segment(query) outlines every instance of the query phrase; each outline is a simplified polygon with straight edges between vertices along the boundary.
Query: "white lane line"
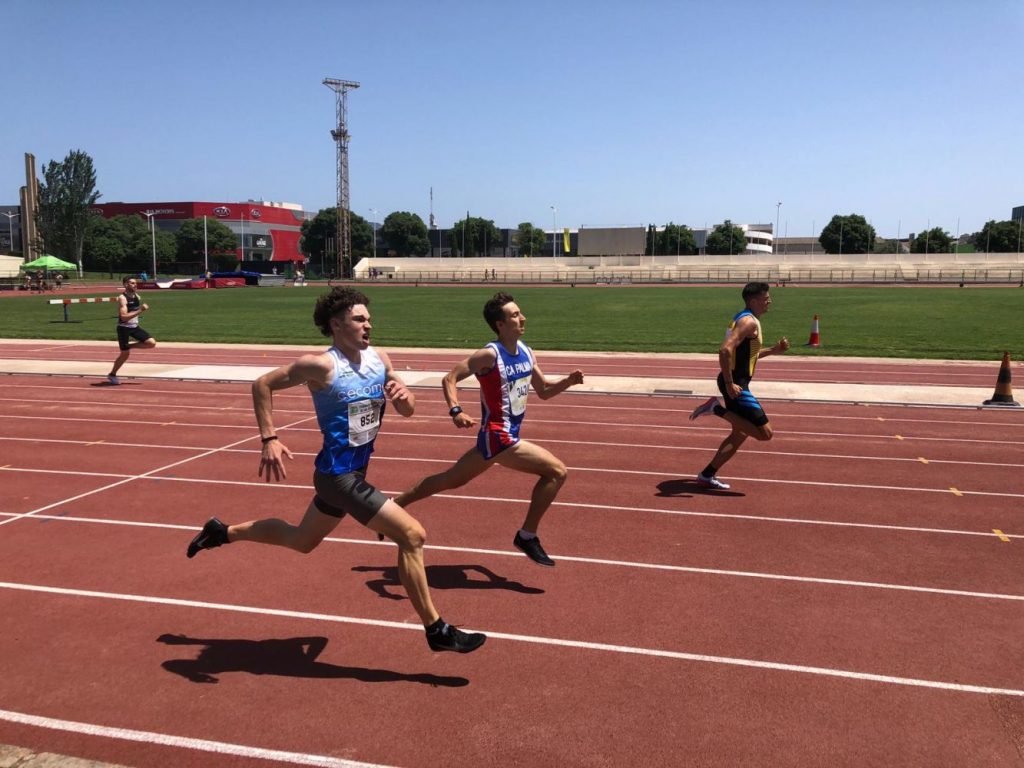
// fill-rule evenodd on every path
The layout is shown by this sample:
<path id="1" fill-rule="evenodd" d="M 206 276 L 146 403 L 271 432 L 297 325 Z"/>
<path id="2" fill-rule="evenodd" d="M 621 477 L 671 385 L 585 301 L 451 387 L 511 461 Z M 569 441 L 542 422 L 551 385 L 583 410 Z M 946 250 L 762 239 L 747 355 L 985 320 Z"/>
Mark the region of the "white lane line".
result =
<path id="1" fill-rule="evenodd" d="M 560 431 L 564 426 L 596 426 L 628 428 L 633 431 L 642 430 L 670 430 L 676 433 L 683 429 L 693 431 L 723 433 L 721 428 L 684 426 L 673 424 L 644 424 L 613 422 L 560 421 L 557 427 Z M 5 413 L 3 419 L 19 419 L 35 421 L 85 422 L 111 424 L 165 425 L 167 420 L 152 421 L 123 419 L 72 417 L 63 416 L 51 417 L 32 414 L 24 415 Z M 890 434 L 871 434 L 795 431 L 787 431 L 778 434 L 776 440 L 789 436 L 820 438 L 879 440 L 889 441 L 895 439 Z M 989 444 L 1004 447 L 1024 444 L 1009 440 L 933 437 L 917 437 L 903 435 L 901 440 L 975 444 Z M 251 424 L 235 425 L 183 422 L 177 421 L 175 426 L 210 428 L 251 428 Z M 408 421 L 423 422 L 451 422 L 450 417 L 429 415 L 412 416 Z M 432 437 L 465 439 L 465 435 L 447 435 L 442 433 Z M 298 428 L 294 431 L 320 432 L 315 428 Z M 542 442 L 545 438 L 530 437 L 532 442 Z M 309 410 L 291 410 L 290 413 L 309 413 Z M 215 407 L 203 407 L 208 410 L 220 410 Z M 124 408 L 124 403 L 117 403 L 119 407 Z M 538 427 L 546 426 L 538 423 Z"/>
<path id="2" fill-rule="evenodd" d="M 931 534 L 988 537 L 991 530 L 979 531 L 847 521 L 834 521 L 814 519 L 669 509 L 574 502 L 556 501 L 552 505 L 585 510 L 597 509 L 630 513 L 648 513 L 686 517 L 701 517 L 747 521 L 857 528 L 876 530 Z M 143 479 L 155 481 L 266 488 L 271 489 L 313 491 L 313 486 L 305 484 L 277 483 L 269 484 L 264 481 L 245 481 L 224 479 L 149 477 Z M 0 472 L 5 471 L 21 473 L 32 472 L 36 473 L 74 476 L 132 478 L 132 475 L 65 470 L 48 470 L 16 468 L 7 465 L 0 467 Z M 527 505 L 530 500 L 475 495 L 438 493 L 433 498 L 480 502 Z M 390 497 L 398 495 L 399 491 L 381 489 L 382 493 Z M 1024 534 L 1007 534 L 1014 538 L 1024 538 Z"/>
<path id="3" fill-rule="evenodd" d="M 297 765 L 321 766 L 325 768 L 388 768 L 379 764 L 354 761 L 322 755 L 299 753 L 173 735 L 161 733 L 128 729 L 39 716 L 6 710 L 0 710 L 0 720 L 47 729 L 149 744 L 174 747 L 217 754 L 278 761 Z"/>
<path id="4" fill-rule="evenodd" d="M 5 525 L 50 509 L 67 504 L 92 495 L 106 491 L 132 481 L 140 479 L 148 479 L 156 473 L 169 470 L 173 468 L 214 454 L 226 448 L 232 448 L 254 438 L 250 436 L 219 448 L 209 449 L 200 454 L 186 458 L 141 474 L 121 479 L 116 482 L 63 499 L 57 501 L 36 509 L 0 521 L 0 526 Z M 308 417 L 293 423 L 298 424 L 316 417 Z M 281 428 L 286 429 L 294 425 L 290 424 Z M 6 467 L 3 471 L 9 471 Z"/>
<path id="5" fill-rule="evenodd" d="M 24 415 L 8 414 L 4 413 L 3 420 L 18 419 L 37 421 L 85 422 L 92 424 L 108 424 L 112 425 L 127 424 L 146 426 L 163 426 L 168 423 L 166 419 L 156 420 L 96 418 L 61 416 Z M 227 424 L 196 423 L 179 421 L 175 421 L 175 426 L 188 427 L 203 427 L 213 429 L 243 429 L 251 431 L 253 427 L 251 420 L 247 419 L 247 423 L 235 425 Z"/>
<path id="6" fill-rule="evenodd" d="M 207 446 L 193 446 L 174 444 L 135 443 L 106 440 L 65 439 L 0 436 L 0 441 L 8 441 L 76 445 L 92 445 L 101 444 L 105 446 L 151 449 L 184 450 L 205 450 Z M 848 454 L 806 453 L 758 449 L 752 446 L 751 450 L 770 456 L 782 456 L 800 458 L 870 461 L 877 462 L 922 463 L 921 457 L 888 457 Z M 531 441 L 541 445 L 558 444 L 636 449 L 688 451 L 707 453 L 707 447 L 571 440 L 542 439 Z M 934 464 L 963 465 L 979 467 L 1024 468 L 1024 463 L 986 462 L 959 460 L 929 459 L 923 463 Z M 439 439 L 465 440 L 465 435 L 434 435 L 426 433 L 392 432 L 381 432 L 382 438 L 387 436 L 421 438 L 435 442 Z M 226 453 L 251 453 L 250 449 L 221 449 Z M 316 452 L 291 451 L 296 456 L 316 456 Z M 450 461 L 450 459 L 422 459 L 426 461 Z M 412 462 L 418 459 L 408 458 Z"/>
<path id="7" fill-rule="evenodd" d="M 602 565 L 621 568 L 763 580 L 909 592 L 955 597 L 1024 602 L 1024 595 L 963 590 L 912 585 L 817 577 L 721 569 L 562 555 L 555 553 L 560 561 L 589 565 Z M 197 527 L 174 524 L 69 516 L 34 515 L 35 519 L 80 523 L 181 530 L 194 533 Z M 522 556 L 517 551 L 430 544 L 424 548 L 431 551 L 513 558 L 518 558 Z M 390 547 L 390 542 L 381 542 L 374 539 L 354 539 L 338 537 L 325 537 L 324 541 L 339 544 Z M 0 517 L 13 513 L 0 513 Z M 981 535 L 992 536 L 990 532 Z"/>
<path id="8" fill-rule="evenodd" d="M 1002 688 L 896 676 L 787 663 L 628 646 L 498 632 L 480 628 L 465 631 L 484 631 L 493 639 L 497 639 L 574 649 L 672 659 L 682 661 L 743 667 L 789 672 L 965 693 L 1024 697 L 1024 690 Z M 423 631 L 421 626 L 397 622 L 318 613 L 159 597 L 63 588 L 40 585 L 0 582 L 0 588 L 77 597 L 93 598 L 235 612 L 318 621 L 407 630 Z"/>
<path id="9" fill-rule="evenodd" d="M 818 481 L 773 479 L 722 475 L 725 480 L 759 483 L 843 489 L 882 490 L 912 493 L 947 494 L 959 496 L 972 496 L 1010 498 L 1024 498 L 1024 493 L 1010 493 L 956 489 L 955 493 L 948 487 L 934 488 L 845 483 L 830 483 Z M 201 478 L 187 478 L 156 476 L 151 475 L 212 454 L 225 451 L 252 438 L 247 438 L 224 448 L 210 449 L 203 454 L 168 465 L 134 477 L 141 479 L 152 479 L 176 482 L 214 482 L 229 485 L 261 485 L 255 482 L 222 480 L 205 480 Z M 651 471 L 582 467 L 569 465 L 568 469 L 573 472 L 585 472 L 663 477 L 668 473 L 661 471 Z M 440 459 L 379 456 L 374 459 L 375 463 L 392 462 L 451 464 L 451 458 Z M 79 474 L 75 471 L 22 467 L 0 467 L 0 471 L 47 473 L 68 475 Z M 313 454 L 295 453 L 300 456 Z M 83 475 L 98 474 L 82 472 Z"/>
<path id="10" fill-rule="evenodd" d="M 563 401 L 556 404 L 539 401 L 530 408 L 556 408 L 560 411 L 571 410 L 599 410 L 637 412 L 637 404 L 627 405 L 587 405 Z M 875 415 L 854 415 L 794 413 L 773 409 L 774 418 L 814 419 L 876 422 Z M 976 421 L 944 419 L 942 424 L 988 427 L 995 425 L 1002 427 L 1024 428 L 1024 421 L 1016 422 L 995 423 L 991 421 Z M 146 394 L 167 394 L 175 396 L 191 395 L 221 398 L 222 394 L 212 393 L 208 390 L 166 390 L 147 387 Z M 647 404 L 642 407 L 645 413 L 663 413 L 678 416 L 682 427 L 691 410 L 687 408 L 663 408 Z M 21 388 L 32 390 L 51 389 L 81 391 L 81 386 L 54 385 L 24 385 L 13 383 L 6 385 L 6 389 Z M 936 420 L 886 416 L 885 423 L 916 423 L 933 425 Z M 444 405 L 443 399 L 424 394 L 417 396 L 417 403 Z M 308 401 L 308 394 L 275 393 L 275 398 L 290 398 Z M 24 403 L 49 403 L 48 399 L 32 400 L 30 396 L 17 401 Z M 622 394 L 623 398 L 656 397 L 651 395 Z M 71 404 L 89 405 L 92 401 L 67 401 Z M 243 391 L 238 391 L 238 396 L 248 395 L 248 387 Z M 570 391 L 571 395 L 585 397 L 589 393 L 574 393 Z M 950 410 L 964 410 L 962 406 Z M 904 407 L 897 404 L 888 407 Z M 930 406 L 939 409 L 943 405 Z"/>
<path id="11" fill-rule="evenodd" d="M 726 430 L 721 426 L 705 427 L 671 423 L 658 424 L 613 422 L 578 421 L 560 420 L 556 424 L 552 422 L 537 424 L 538 428 L 548 426 L 561 432 L 565 426 L 584 426 L 617 427 L 628 429 L 633 432 L 648 430 L 669 430 L 676 434 L 687 432 L 712 432 L 718 435 L 726 434 Z M 820 432 L 785 430 L 780 430 L 776 434 L 774 440 L 791 436 L 821 438 L 876 440 L 890 441 L 894 439 L 892 434 L 879 433 L 875 434 L 864 433 Z M 1002 439 L 984 439 L 945 437 L 905 436 L 900 439 L 907 440 L 977 444 L 990 444 L 1002 446 L 1014 446 L 1024 443 Z M 425 415 L 416 418 L 431 421 L 451 422 L 451 418 L 445 415 Z M 534 436 L 529 439 L 534 442 Z"/>
<path id="12" fill-rule="evenodd" d="M 804 480 L 794 480 L 721 475 L 722 479 L 736 481 L 846 489 L 858 489 L 950 494 L 950 487 L 934 488 L 907 486 L 893 486 L 870 484 L 840 483 Z M 613 468 L 583 467 L 570 465 L 566 468 L 573 472 L 586 472 L 663 477 L 668 473 L 662 471 L 632 470 Z M 389 456 L 375 457 L 375 462 L 423 462 L 445 464 L 452 464 L 451 458 L 438 459 Z M 958 489 L 958 495 L 1017 498 L 1024 498 L 1024 493 L 1009 493 Z"/>
<path id="13" fill-rule="evenodd" d="M 195 390 L 175 389 L 168 390 L 147 386 L 144 391 L 145 395 L 158 394 L 165 394 L 175 396 L 200 396 L 212 398 L 222 398 L 227 394 L 232 394 L 244 399 L 249 397 L 250 391 L 250 385 L 238 385 L 233 384 L 224 386 L 238 386 L 238 392 L 232 393 L 208 389 Z M 5 390 L 21 388 L 32 391 L 47 390 L 64 390 L 86 394 L 81 384 L 69 385 L 47 384 L 20 384 L 13 382 L 5 384 Z M 309 394 L 290 394 L 285 391 L 277 391 L 275 395 L 275 401 L 279 398 L 301 399 L 308 402 Z M 34 402 L 40 405 L 52 403 L 52 400 L 42 398 L 35 400 L 28 394 L 21 402 Z M 62 400 L 63 403 L 88 405 L 91 401 L 87 400 L 75 401 Z M 437 399 L 439 404 L 444 401 Z"/>
<path id="14" fill-rule="evenodd" d="M 164 403 L 159 404 L 160 410 L 164 413 L 178 409 L 200 410 L 235 411 L 246 413 L 252 413 L 252 406 L 193 405 L 178 403 Z M 87 400 L 89 401 L 61 401 L 64 407 L 81 405 L 89 407 L 110 406 L 122 409 L 126 407 L 126 402 Z M 0 398 L 0 402 L 9 402 L 24 405 L 38 406 L 39 402 L 29 403 L 23 398 Z M 293 410 L 277 408 L 274 413 L 308 413 L 309 409 Z M 139 407 L 145 407 L 140 404 L 135 404 Z"/>

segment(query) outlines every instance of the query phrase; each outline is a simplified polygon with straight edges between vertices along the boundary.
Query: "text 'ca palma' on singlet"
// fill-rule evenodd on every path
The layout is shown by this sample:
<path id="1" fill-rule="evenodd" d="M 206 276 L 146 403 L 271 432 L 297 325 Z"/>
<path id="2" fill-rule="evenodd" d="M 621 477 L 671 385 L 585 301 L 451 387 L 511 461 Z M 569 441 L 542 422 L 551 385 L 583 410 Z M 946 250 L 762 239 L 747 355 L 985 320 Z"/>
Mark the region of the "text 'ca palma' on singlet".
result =
<path id="1" fill-rule="evenodd" d="M 130 313 L 138 310 L 141 305 L 141 297 L 136 293 L 130 297 L 125 293 L 126 305 L 126 311 Z M 139 320 L 137 314 L 135 317 L 123 322 L 119 321 L 117 325 L 121 327 L 132 328 L 139 326 Z"/>
<path id="2" fill-rule="evenodd" d="M 751 317 L 757 326 L 757 333 L 755 337 L 748 337 L 736 347 L 733 356 L 731 368 L 734 383 L 745 388 L 753 377 L 762 343 L 761 338 L 762 334 L 759 320 L 749 309 L 745 309 L 735 315 L 727 330 L 726 338 L 732 333 L 741 319 L 746 316 Z"/>
<path id="3" fill-rule="evenodd" d="M 489 457 L 496 454 L 503 448 L 518 442 L 520 429 L 525 413 L 534 360 L 532 352 L 526 345 L 518 341 L 515 355 L 508 353 L 499 341 L 493 341 L 486 346 L 496 351 L 496 364 L 486 373 L 478 376 L 482 409 L 481 430 L 485 455 Z"/>
<path id="4" fill-rule="evenodd" d="M 316 469 L 323 474 L 337 475 L 360 469 L 366 466 L 373 451 L 373 445 L 381 424 L 386 402 L 384 392 L 386 373 L 384 364 L 372 346 L 362 351 L 359 364 L 353 364 L 334 346 L 328 351 L 334 362 L 334 377 L 329 387 L 311 392 L 317 419 L 324 438 L 323 446 L 315 461 Z"/>

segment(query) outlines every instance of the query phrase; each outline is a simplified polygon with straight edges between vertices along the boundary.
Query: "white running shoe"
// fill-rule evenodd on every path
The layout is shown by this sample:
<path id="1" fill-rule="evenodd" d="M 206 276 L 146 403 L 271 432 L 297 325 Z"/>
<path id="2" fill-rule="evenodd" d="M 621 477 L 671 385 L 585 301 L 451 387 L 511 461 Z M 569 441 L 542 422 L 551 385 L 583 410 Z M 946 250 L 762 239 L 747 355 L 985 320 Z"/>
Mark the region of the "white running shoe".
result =
<path id="1" fill-rule="evenodd" d="M 696 479 L 696 482 L 701 486 L 707 488 L 719 490 L 726 490 L 730 489 L 730 485 L 723 482 L 714 476 L 709 477 L 699 474 Z"/>
<path id="2" fill-rule="evenodd" d="M 717 397 L 711 397 L 692 411 L 689 417 L 691 421 L 713 412 L 715 406 L 719 404 Z"/>
<path id="3" fill-rule="evenodd" d="M 107 377 L 109 385 L 119 385 L 120 381 L 118 377 L 114 375 L 108 375 Z"/>

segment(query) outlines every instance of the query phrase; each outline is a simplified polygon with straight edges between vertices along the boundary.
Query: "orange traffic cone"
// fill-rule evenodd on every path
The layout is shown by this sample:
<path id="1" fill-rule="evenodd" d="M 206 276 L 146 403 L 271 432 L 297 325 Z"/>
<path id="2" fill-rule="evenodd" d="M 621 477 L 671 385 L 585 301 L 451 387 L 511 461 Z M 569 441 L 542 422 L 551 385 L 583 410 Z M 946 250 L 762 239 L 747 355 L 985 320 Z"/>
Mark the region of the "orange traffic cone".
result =
<path id="1" fill-rule="evenodd" d="M 820 339 L 819 322 L 819 317 L 816 313 L 813 318 L 812 328 L 809 340 L 805 346 L 814 347 L 821 347 Z"/>
<path id="2" fill-rule="evenodd" d="M 1019 406 L 1020 404 L 1013 399 L 1011 382 L 1010 359 L 1008 350 L 1003 356 L 994 393 L 991 399 L 984 401 L 984 405 Z"/>

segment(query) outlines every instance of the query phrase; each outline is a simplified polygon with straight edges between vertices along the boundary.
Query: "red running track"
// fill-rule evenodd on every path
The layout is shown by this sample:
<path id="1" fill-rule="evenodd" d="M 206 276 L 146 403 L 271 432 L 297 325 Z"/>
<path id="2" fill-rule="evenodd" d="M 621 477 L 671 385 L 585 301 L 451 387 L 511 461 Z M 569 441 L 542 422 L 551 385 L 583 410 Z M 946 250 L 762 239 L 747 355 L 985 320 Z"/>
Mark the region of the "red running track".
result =
<path id="1" fill-rule="evenodd" d="M 853 765 L 917 766 L 1018 765 L 1024 748 L 1024 577 L 1020 564 L 1024 420 L 1019 412 L 780 403 L 770 408 L 777 439 L 744 449 L 723 473 L 733 491 L 704 493 L 690 481 L 726 433 L 715 419 L 687 422 L 693 399 L 570 394 L 532 405 L 523 433 L 563 457 L 571 476 L 540 531 L 558 567 L 540 570 L 511 547 L 531 486 L 529 478 L 497 467 L 466 487 L 411 508 L 428 529 L 428 570 L 436 604 L 449 621 L 491 633 L 487 646 L 471 656 L 431 655 L 396 578 L 394 550 L 348 520 L 312 555 L 241 543 L 185 559 L 186 541 L 211 513 L 231 522 L 272 514 L 296 520 L 310 498 L 310 462 L 320 442 L 308 397 L 295 390 L 275 397 L 281 437 L 296 454 L 287 482 L 267 485 L 255 477 L 258 443 L 246 385 L 149 381 L 113 388 L 74 378 L 5 377 L 0 455 L 0 659 L 0 743 L 132 765 L 620 766 Z M 454 460 L 474 438 L 451 428 L 439 390 L 419 390 L 416 417 L 387 416 L 371 471 L 373 482 L 393 493 Z"/>

